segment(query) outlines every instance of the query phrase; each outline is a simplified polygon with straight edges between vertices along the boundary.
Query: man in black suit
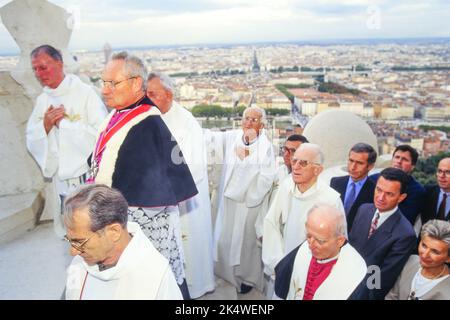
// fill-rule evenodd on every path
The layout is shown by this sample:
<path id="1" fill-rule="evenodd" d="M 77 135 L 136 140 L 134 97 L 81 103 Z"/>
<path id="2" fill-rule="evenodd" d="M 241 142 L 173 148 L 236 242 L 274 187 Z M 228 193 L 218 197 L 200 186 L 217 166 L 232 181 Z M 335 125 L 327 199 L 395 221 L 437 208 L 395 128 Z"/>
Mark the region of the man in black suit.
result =
<path id="1" fill-rule="evenodd" d="M 349 242 L 363 257 L 369 269 L 365 278 L 351 296 L 350 299 L 382 300 L 393 286 L 408 259 L 415 247 L 417 242 L 415 231 L 410 223 L 401 212 L 398 206 L 406 197 L 406 188 L 408 181 L 408 175 L 402 170 L 395 168 L 387 168 L 382 171 L 376 185 L 374 197 L 374 204 L 364 204 L 358 209 L 349 238 Z"/>
<path id="2" fill-rule="evenodd" d="M 375 182 L 368 178 L 369 171 L 373 168 L 377 158 L 377 153 L 371 146 L 365 143 L 358 143 L 350 149 L 347 167 L 349 175 L 341 177 L 335 177 L 331 179 L 330 186 L 338 192 L 340 193 L 342 201 L 344 205 L 347 220 L 348 230 L 350 232 L 356 213 L 361 204 L 366 203 L 373 203 L 373 199 L 375 186 Z"/>
<path id="3" fill-rule="evenodd" d="M 413 178 L 412 173 L 418 160 L 419 155 L 416 149 L 415 149 L 409 145 L 400 145 L 395 148 L 392 159 L 391 167 L 400 169 L 408 175 L 408 181 L 406 189 L 407 198 L 398 206 L 403 214 L 410 222 L 414 226 L 417 218 L 423 209 L 425 190 L 423 186 Z M 379 176 L 379 174 L 375 174 L 368 177 L 376 183 Z"/>
<path id="4" fill-rule="evenodd" d="M 438 186 L 427 187 L 425 197 L 424 209 L 421 215 L 422 224 L 425 224 L 428 220 L 435 219 L 445 220 L 450 221 L 450 157 L 442 159 L 439 163 L 436 173 L 437 178 Z"/>

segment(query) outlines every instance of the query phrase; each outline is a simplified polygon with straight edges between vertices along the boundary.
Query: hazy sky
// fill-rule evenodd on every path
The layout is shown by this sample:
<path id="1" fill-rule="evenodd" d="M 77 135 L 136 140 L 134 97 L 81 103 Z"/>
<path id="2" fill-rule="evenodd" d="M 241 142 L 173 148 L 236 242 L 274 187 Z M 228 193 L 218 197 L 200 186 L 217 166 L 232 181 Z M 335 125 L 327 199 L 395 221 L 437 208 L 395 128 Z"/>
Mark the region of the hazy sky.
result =
<path id="1" fill-rule="evenodd" d="M 211 43 L 240 43 L 274 41 L 291 41 L 337 39 L 382 38 L 427 37 L 450 37 L 450 0 L 442 0 L 417 1 L 411 0 L 376 0 L 372 1 L 360 0 L 176 0 L 73 0 L 52 0 L 51 2 L 75 13 L 76 22 L 70 45 L 71 49 L 101 49 L 106 41 L 114 47 Z M 17 46 L 2 23 L 0 29 L 0 52 L 17 50 Z M 0 6 L 10 2 L 10 0 L 0 0 Z"/>

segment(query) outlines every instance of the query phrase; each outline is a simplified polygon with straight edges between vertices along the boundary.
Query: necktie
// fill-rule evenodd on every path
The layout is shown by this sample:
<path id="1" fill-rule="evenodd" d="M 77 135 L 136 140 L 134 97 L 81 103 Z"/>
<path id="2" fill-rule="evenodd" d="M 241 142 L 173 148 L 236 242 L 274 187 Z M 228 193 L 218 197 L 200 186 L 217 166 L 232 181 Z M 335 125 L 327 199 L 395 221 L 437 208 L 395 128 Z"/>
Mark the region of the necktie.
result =
<path id="1" fill-rule="evenodd" d="M 354 182 L 351 182 L 349 192 L 346 198 L 345 197 L 344 209 L 347 216 L 354 202 L 356 193 L 356 187 Z"/>
<path id="2" fill-rule="evenodd" d="M 438 211 L 437 219 L 444 220 L 445 220 L 446 206 L 447 193 L 443 193 L 443 198 L 440 204 Z"/>
<path id="3" fill-rule="evenodd" d="M 377 228 L 378 223 L 380 216 L 379 212 L 377 211 L 375 219 L 373 220 L 369 231 L 368 238 L 370 238 Z"/>

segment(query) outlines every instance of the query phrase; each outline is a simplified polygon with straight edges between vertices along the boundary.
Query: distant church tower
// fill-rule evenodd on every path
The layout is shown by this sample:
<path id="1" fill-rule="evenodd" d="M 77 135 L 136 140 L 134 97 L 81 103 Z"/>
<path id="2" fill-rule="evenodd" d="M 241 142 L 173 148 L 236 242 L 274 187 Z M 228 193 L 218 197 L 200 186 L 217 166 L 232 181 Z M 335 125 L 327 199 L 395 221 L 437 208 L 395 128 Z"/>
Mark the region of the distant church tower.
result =
<path id="1" fill-rule="evenodd" d="M 106 65 L 109 61 L 112 53 L 112 49 L 110 44 L 109 43 L 105 43 L 104 48 L 103 46 L 104 55 L 104 59 Z"/>
<path id="2" fill-rule="evenodd" d="M 252 72 L 255 73 L 259 73 L 261 68 L 260 69 L 260 65 L 259 65 L 256 53 L 256 50 L 254 50 L 253 61 L 252 68 Z"/>

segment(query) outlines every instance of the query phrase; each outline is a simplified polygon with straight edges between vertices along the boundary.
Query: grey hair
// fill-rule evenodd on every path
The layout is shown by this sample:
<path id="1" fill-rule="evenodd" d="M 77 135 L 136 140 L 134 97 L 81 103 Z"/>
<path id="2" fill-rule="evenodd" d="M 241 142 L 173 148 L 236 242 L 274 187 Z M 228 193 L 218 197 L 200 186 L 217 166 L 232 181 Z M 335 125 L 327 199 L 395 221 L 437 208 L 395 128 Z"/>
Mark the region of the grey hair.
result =
<path id="1" fill-rule="evenodd" d="M 125 230 L 127 225 L 128 215 L 128 203 L 120 192 L 103 184 L 92 184 L 82 186 L 67 197 L 64 203 L 64 221 L 70 225 L 73 221 L 73 216 L 75 211 L 84 209 L 88 209 L 91 225 L 90 227 L 91 231 L 95 232 L 113 223 L 119 223 Z"/>
<path id="2" fill-rule="evenodd" d="M 245 109 L 243 113 L 243 118 L 245 118 L 246 113 L 251 110 L 254 110 L 258 112 L 261 116 L 261 123 L 265 126 L 267 123 L 266 114 L 265 110 L 256 106 L 252 106 Z"/>
<path id="3" fill-rule="evenodd" d="M 377 157 L 377 153 L 373 148 L 373 147 L 368 144 L 364 143 L 357 143 L 352 147 L 350 151 L 352 152 L 352 151 L 356 153 L 367 153 L 368 155 L 368 161 L 367 159 L 368 164 L 372 164 L 376 162 Z"/>
<path id="4" fill-rule="evenodd" d="M 325 203 L 317 203 L 310 208 L 307 213 L 307 221 L 314 212 L 319 211 L 322 213 L 324 213 L 331 218 L 335 220 L 332 221 L 335 223 L 335 234 L 338 238 L 338 236 L 342 236 L 348 239 L 347 226 L 346 218 L 344 213 L 335 207 Z"/>
<path id="5" fill-rule="evenodd" d="M 315 152 L 316 155 L 314 161 L 315 162 L 321 165 L 323 165 L 324 161 L 324 155 L 319 145 L 311 143 L 302 143 L 297 150 L 309 149 Z"/>
<path id="6" fill-rule="evenodd" d="M 63 58 L 61 52 L 57 49 L 50 45 L 45 44 L 47 45 L 42 45 L 32 50 L 30 54 L 31 58 L 35 58 L 39 55 L 43 53 L 46 54 L 52 58 L 53 60 L 63 62 Z"/>
<path id="7" fill-rule="evenodd" d="M 116 53 L 112 55 L 111 60 L 120 60 L 124 61 L 124 74 L 128 77 L 140 77 L 142 80 L 142 90 L 145 91 L 146 89 L 147 70 L 142 60 L 136 56 L 132 55 L 125 51 L 121 51 L 123 52 Z"/>
<path id="8" fill-rule="evenodd" d="M 442 220 L 430 220 L 422 226 L 421 233 L 421 238 L 428 236 L 437 240 L 442 241 L 447 244 L 448 250 L 448 254 L 450 257 L 450 222 Z"/>
<path id="9" fill-rule="evenodd" d="M 174 92 L 174 83 L 172 79 L 167 75 L 162 73 L 156 72 L 152 72 L 148 74 L 147 82 L 148 82 L 155 78 L 158 78 L 160 81 L 162 86 L 167 90 L 173 94 Z"/>

